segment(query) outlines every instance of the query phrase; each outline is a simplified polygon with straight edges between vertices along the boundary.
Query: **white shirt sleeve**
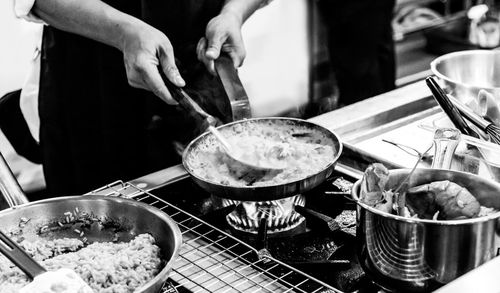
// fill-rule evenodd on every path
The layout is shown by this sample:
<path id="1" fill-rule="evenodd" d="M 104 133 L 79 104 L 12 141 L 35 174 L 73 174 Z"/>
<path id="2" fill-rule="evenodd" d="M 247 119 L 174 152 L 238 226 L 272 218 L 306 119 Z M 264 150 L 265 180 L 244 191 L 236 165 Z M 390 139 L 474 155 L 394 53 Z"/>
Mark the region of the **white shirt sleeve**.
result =
<path id="1" fill-rule="evenodd" d="M 41 23 L 45 23 L 41 19 L 34 15 L 31 11 L 34 5 L 35 1 L 36 0 L 15 0 L 14 3 L 14 8 L 15 14 L 18 18 L 22 18 L 28 21 L 32 22 Z"/>

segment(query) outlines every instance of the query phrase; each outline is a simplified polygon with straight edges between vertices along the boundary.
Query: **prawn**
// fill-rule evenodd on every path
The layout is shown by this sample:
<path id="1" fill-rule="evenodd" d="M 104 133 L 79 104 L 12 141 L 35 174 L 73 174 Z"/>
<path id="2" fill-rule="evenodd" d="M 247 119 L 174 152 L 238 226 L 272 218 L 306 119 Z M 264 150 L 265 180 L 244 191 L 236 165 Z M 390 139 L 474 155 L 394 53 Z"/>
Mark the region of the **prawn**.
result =
<path id="1" fill-rule="evenodd" d="M 413 187 L 408 190 L 406 197 L 407 205 L 412 213 L 418 214 L 419 218 L 432 219 L 437 212 L 440 219 L 450 220 L 464 218 L 472 218 L 477 217 L 480 211 L 480 204 L 472 194 L 465 188 L 453 182 L 445 180 L 443 181 L 437 181 L 422 185 Z"/>
<path id="2" fill-rule="evenodd" d="M 364 174 L 363 179 L 361 184 L 360 199 L 363 202 L 368 205 L 376 208 L 382 211 L 390 213 L 392 212 L 393 198 L 393 193 L 385 190 L 385 186 L 388 180 L 389 176 L 389 172 L 387 168 L 382 164 L 378 163 L 374 163 L 367 168 Z"/>

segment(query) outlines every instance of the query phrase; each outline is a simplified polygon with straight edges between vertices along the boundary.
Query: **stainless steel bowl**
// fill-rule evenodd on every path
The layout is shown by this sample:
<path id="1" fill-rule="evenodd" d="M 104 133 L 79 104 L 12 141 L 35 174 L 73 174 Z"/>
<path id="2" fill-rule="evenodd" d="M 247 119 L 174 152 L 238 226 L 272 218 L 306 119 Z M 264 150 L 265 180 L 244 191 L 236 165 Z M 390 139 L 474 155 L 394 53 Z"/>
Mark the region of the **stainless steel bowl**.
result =
<path id="1" fill-rule="evenodd" d="M 480 50 L 469 50 L 467 51 L 462 51 L 446 54 L 437 58 L 431 62 L 431 70 L 442 82 L 448 93 L 453 95 L 458 99 L 464 102 L 478 97 L 479 90 L 483 89 L 493 94 L 497 102 L 500 103 L 500 51 Z"/>
<path id="2" fill-rule="evenodd" d="M 428 292 L 449 282 L 495 257 L 500 243 L 500 238 L 498 234 L 500 226 L 500 211 L 488 216 L 470 219 L 446 221 L 415 219 L 385 213 L 358 201 L 357 209 L 357 229 L 358 245 L 357 252 L 361 265 L 374 280 L 381 286 L 389 290 L 405 292 Z M 449 180 L 467 188 L 477 199 L 484 206 L 500 209 L 500 184 L 468 173 L 447 170 L 433 169 L 417 169 L 411 177 L 409 184 L 413 186 L 424 184 L 434 181 Z M 408 169 L 391 170 L 386 188 L 393 189 L 405 178 L 409 171 Z M 358 200 L 361 180 L 357 181 L 352 190 L 353 199 Z"/>

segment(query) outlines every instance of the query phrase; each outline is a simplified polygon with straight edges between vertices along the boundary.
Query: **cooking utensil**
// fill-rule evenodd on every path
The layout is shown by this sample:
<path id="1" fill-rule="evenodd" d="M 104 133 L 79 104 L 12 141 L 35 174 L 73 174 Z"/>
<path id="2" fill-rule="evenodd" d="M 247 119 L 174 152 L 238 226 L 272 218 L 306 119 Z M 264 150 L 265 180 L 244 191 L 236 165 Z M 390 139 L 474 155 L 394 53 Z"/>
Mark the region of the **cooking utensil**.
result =
<path id="1" fill-rule="evenodd" d="M 477 100 L 481 88 L 493 95 L 497 104 L 500 104 L 500 51 L 494 50 L 468 50 L 446 54 L 437 58 L 431 62 L 431 70 L 437 77 L 443 81 L 446 91 L 466 105 L 470 100 Z"/>
<path id="2" fill-rule="evenodd" d="M 358 256 L 365 271 L 382 287 L 391 290 L 406 292 L 427 292 L 435 289 L 495 257 L 500 242 L 500 238 L 497 232 L 500 228 L 500 212 L 478 218 L 446 221 L 442 220 L 429 220 L 403 217 L 385 213 L 359 201 L 361 179 L 354 184 L 352 191 L 353 199 L 357 200 L 357 218 Z M 409 180 L 409 186 L 415 186 L 437 181 L 448 180 L 456 183 L 468 189 L 482 205 L 500 209 L 500 184 L 469 173 L 439 169 L 417 169 Z M 387 190 L 396 188 L 407 176 L 410 169 L 389 170 L 389 179 L 386 186 Z"/>
<path id="3" fill-rule="evenodd" d="M 62 269 L 52 272 L 48 272 L 21 248 L 10 237 L 0 230 L 0 252 L 10 260 L 34 281 L 20 290 L 20 293 L 27 292 L 40 292 L 47 288 L 53 288 L 52 286 L 63 286 L 69 289 L 70 288 L 76 292 L 86 293 L 93 293 L 92 289 L 73 271 L 68 269 Z"/>
<path id="4" fill-rule="evenodd" d="M 422 157 L 422 160 L 427 160 L 432 159 L 433 155 L 428 153 L 423 153 L 414 148 L 404 144 L 390 140 L 386 139 L 382 139 L 382 141 L 388 143 L 397 147 L 408 154 L 417 157 Z"/>
<path id="5" fill-rule="evenodd" d="M 497 144 L 500 144 L 500 128 L 493 123 L 486 120 L 472 111 L 471 109 L 464 105 L 453 97 L 452 96 L 448 96 L 449 99 L 464 117 L 489 135 L 490 139 Z"/>
<path id="6" fill-rule="evenodd" d="M 456 129 L 452 128 L 440 128 L 435 131 L 433 139 L 435 148 L 435 154 L 433 162 L 431 167 L 434 169 L 450 169 L 451 167 L 453 156 L 461 138 L 460 132 Z"/>
<path id="7" fill-rule="evenodd" d="M 272 117 L 274 118 L 255 118 L 238 121 L 226 124 L 217 128 L 227 137 L 239 133 L 243 133 L 247 130 L 264 129 L 271 128 L 275 129 L 286 130 L 286 135 L 312 137 L 320 137 L 324 143 L 332 146 L 334 150 L 334 154 L 320 171 L 307 175 L 301 179 L 285 181 L 283 183 L 277 184 L 258 186 L 240 186 L 224 185 L 213 180 L 208 179 L 197 172 L 200 160 L 200 154 L 207 149 L 213 148 L 216 141 L 211 133 L 204 133 L 192 141 L 185 149 L 183 155 L 183 165 L 196 183 L 210 193 L 220 197 L 242 201 L 259 201 L 274 200 L 287 197 L 305 192 L 317 186 L 332 174 L 336 162 L 340 156 L 342 149 L 342 145 L 337 135 L 333 132 L 319 125 L 300 119 Z"/>
<path id="8" fill-rule="evenodd" d="M 431 91 L 435 99 L 452 122 L 457 129 L 463 134 L 475 137 L 479 137 L 476 132 L 469 127 L 462 116 L 458 110 L 449 99 L 448 97 L 441 87 L 436 82 L 433 77 L 429 76 L 426 80 L 427 85 Z"/>
<path id="9" fill-rule="evenodd" d="M 37 276 L 42 274 L 46 272 L 44 268 L 30 256 L 21 248 L 10 237 L 0 230 L 0 252 L 15 264 L 19 268 L 25 273 L 32 279 L 33 279 Z"/>
<path id="10" fill-rule="evenodd" d="M 84 235 L 90 243 L 97 242 L 111 242 L 118 237 L 119 241 L 129 241 L 138 234 L 149 233 L 155 238 L 156 244 L 160 247 L 165 265 L 155 277 L 135 291 L 142 293 L 159 292 L 163 284 L 167 280 L 169 272 L 178 255 L 182 239 L 180 231 L 176 223 L 162 211 L 147 204 L 128 199 L 117 197 L 93 195 L 70 196 L 47 199 L 19 205 L 14 205 L 10 208 L 0 211 L 0 221 L 3 231 L 17 231 L 17 236 L 32 242 L 42 237 L 49 240 L 63 238 L 82 238 L 79 234 L 75 233 L 74 229 L 81 229 L 81 223 L 67 221 L 67 212 L 71 213 L 76 218 L 75 214 L 85 213 L 93 215 L 100 219 L 107 219 L 113 223 L 112 227 L 102 227 L 95 229 L 84 229 Z M 16 189 L 9 185 L 17 182 L 0 154 L 0 183 L 3 197 L 11 198 L 5 202 L 24 202 L 23 198 L 14 198 L 19 194 L 13 193 L 3 193 L 6 190 Z M 40 233 L 42 227 L 48 227 L 48 233 Z M 27 219 L 23 226 L 20 230 L 20 219 Z M 120 226 L 120 232 L 116 231 L 116 224 Z M 60 223 L 65 227 L 60 227 Z"/>
<path id="11" fill-rule="evenodd" d="M 191 116 L 199 116 L 206 121 L 208 131 L 211 132 L 218 141 L 227 155 L 238 164 L 240 164 L 252 169 L 267 171 L 280 171 L 287 167 L 283 162 L 277 162 L 249 154 L 230 143 L 218 129 L 214 127 L 216 122 L 215 118 L 203 110 L 183 89 L 178 87 L 173 84 L 166 78 L 163 79 L 173 97 L 183 108 L 189 112 Z"/>

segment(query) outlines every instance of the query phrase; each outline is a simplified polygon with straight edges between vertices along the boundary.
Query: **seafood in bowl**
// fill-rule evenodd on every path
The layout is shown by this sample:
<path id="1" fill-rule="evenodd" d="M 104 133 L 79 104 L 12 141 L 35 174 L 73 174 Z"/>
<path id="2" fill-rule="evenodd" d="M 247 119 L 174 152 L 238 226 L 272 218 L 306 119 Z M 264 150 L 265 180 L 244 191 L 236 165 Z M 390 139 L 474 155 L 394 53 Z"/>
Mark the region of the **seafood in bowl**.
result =
<path id="1" fill-rule="evenodd" d="M 481 205 L 477 199 L 465 188 L 454 182 L 447 180 L 433 181 L 425 184 L 409 187 L 403 184 L 402 188 L 391 189 L 387 190 L 386 186 L 389 179 L 389 172 L 384 165 L 377 163 L 368 167 L 365 173 L 361 184 L 360 197 L 360 201 L 370 206 L 387 213 L 413 218 L 437 220 L 454 220 L 475 218 L 492 214 L 499 211 L 495 209 Z"/>

